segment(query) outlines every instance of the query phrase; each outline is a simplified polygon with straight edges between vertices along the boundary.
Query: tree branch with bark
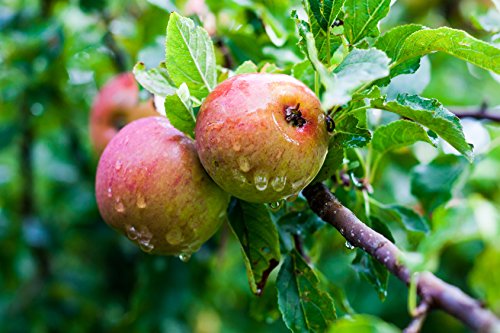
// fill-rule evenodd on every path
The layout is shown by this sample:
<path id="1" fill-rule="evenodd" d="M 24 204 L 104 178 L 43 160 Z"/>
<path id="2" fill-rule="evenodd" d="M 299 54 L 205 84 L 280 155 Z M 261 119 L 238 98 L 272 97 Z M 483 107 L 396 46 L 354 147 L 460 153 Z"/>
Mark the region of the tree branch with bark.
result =
<path id="1" fill-rule="evenodd" d="M 338 200 L 324 184 L 317 183 L 307 187 L 303 192 L 312 210 L 323 220 L 337 229 L 349 243 L 362 249 L 387 268 L 387 270 L 409 286 L 412 272 L 402 262 L 403 252 L 390 241 L 381 234 L 375 231 L 358 219 L 354 213 L 341 204 Z M 441 309 L 459 320 L 476 332 L 491 333 L 500 331 L 500 320 L 489 310 L 484 308 L 483 304 L 464 293 L 460 289 L 445 282 L 429 272 L 420 272 L 416 280 L 417 291 L 422 300 L 420 307 L 422 311 L 416 311 L 413 322 L 409 325 L 410 332 L 418 332 L 429 309 Z M 418 329 L 412 328 L 412 324 Z"/>

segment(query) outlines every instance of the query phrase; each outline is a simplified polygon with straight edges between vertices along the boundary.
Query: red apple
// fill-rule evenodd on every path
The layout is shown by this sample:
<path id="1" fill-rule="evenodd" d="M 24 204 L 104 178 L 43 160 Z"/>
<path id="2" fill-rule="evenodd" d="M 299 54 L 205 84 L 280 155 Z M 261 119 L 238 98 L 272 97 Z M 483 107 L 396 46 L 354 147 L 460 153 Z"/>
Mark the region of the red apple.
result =
<path id="1" fill-rule="evenodd" d="M 212 91 L 201 106 L 195 130 L 198 154 L 203 165 L 214 181 L 223 189 L 233 195 L 246 201 L 259 203 L 274 202 L 297 193 L 311 182 L 323 164 L 327 151 L 329 137 L 326 120 L 318 99 L 310 89 L 295 78 L 281 74 L 258 73 L 238 75 L 223 82 Z"/>
<path id="2" fill-rule="evenodd" d="M 144 117 L 158 115 L 151 100 L 143 103 L 139 103 L 139 89 L 132 73 L 125 73 L 117 76 L 107 83 L 100 91 L 93 103 L 90 119 L 90 135 L 93 147 L 98 154 L 102 152 L 108 143 L 124 125 L 132 121 Z"/>
<path id="3" fill-rule="evenodd" d="M 190 255 L 215 233 L 225 219 L 225 215 L 230 197 L 210 179 L 200 163 L 192 140 L 170 125 L 165 117 L 148 117 L 133 122 L 124 127 L 110 142 L 104 151 L 99 162 L 96 179 L 96 196 L 99 210 L 103 218 L 109 225 L 127 236 L 145 251 L 150 253 L 176 255 Z"/>

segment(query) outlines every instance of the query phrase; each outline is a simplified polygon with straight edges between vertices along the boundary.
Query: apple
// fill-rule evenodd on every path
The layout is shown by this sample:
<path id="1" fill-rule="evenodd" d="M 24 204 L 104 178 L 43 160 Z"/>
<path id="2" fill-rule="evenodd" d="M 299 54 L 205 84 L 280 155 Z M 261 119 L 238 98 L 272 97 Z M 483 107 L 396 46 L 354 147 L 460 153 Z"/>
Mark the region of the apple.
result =
<path id="1" fill-rule="evenodd" d="M 321 109 L 320 101 L 308 87 L 291 76 L 280 74 L 256 73 L 236 75 L 218 85 L 207 97 L 200 108 L 195 129 L 197 150 L 202 164 L 212 178 L 220 187 L 234 196 L 247 201 L 258 203 L 275 202 L 296 194 L 311 182 L 319 171 L 326 157 L 329 139 L 328 126 L 325 113 Z"/>
<path id="2" fill-rule="evenodd" d="M 125 235 L 148 253 L 187 256 L 194 252 L 217 231 L 226 218 L 226 210 L 229 203 L 230 196 L 217 186 L 211 179 L 200 164 L 193 140 L 171 126 L 165 117 L 147 117 L 128 124 L 113 138 L 105 149 L 99 161 L 96 178 L 96 197 L 99 210 L 104 220 L 112 227 Z"/>
<path id="3" fill-rule="evenodd" d="M 92 144 L 96 153 L 101 154 L 108 143 L 118 132 L 121 128 L 131 121 L 144 117 L 158 115 L 151 100 L 139 103 L 139 89 L 132 73 L 125 73 L 117 76 L 110 80 L 100 91 L 94 100 L 91 111 L 90 120 L 90 135 Z"/>

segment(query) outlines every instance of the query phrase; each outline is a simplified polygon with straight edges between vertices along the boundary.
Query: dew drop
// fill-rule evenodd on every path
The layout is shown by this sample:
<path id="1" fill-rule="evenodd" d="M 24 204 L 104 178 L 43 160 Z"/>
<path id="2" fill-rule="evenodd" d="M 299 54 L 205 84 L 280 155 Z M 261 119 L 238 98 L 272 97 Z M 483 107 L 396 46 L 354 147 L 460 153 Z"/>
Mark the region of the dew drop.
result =
<path id="1" fill-rule="evenodd" d="M 250 164 L 247 158 L 243 156 L 240 156 L 238 159 L 238 163 L 240 170 L 244 172 L 247 172 L 251 169 Z"/>
<path id="2" fill-rule="evenodd" d="M 122 162 L 119 160 L 118 160 L 115 165 L 115 170 L 118 171 L 120 170 L 122 166 Z"/>
<path id="3" fill-rule="evenodd" d="M 283 204 L 283 200 L 282 202 L 281 200 L 276 202 L 270 203 L 267 205 L 269 206 L 271 210 L 275 212 L 280 210 Z"/>
<path id="4" fill-rule="evenodd" d="M 262 295 L 263 290 L 261 289 L 263 288 L 258 288 L 256 289 L 256 293 L 258 296 Z"/>
<path id="5" fill-rule="evenodd" d="M 113 197 L 112 196 L 112 191 L 111 187 L 108 187 L 107 192 L 108 199 L 109 198 Z"/>
<path id="6" fill-rule="evenodd" d="M 254 181 L 256 189 L 260 191 L 264 191 L 267 188 L 268 184 L 268 180 L 267 176 L 259 174 L 256 174 L 254 178 Z"/>
<path id="7" fill-rule="evenodd" d="M 352 250 L 356 247 L 354 246 L 348 241 L 345 242 L 345 247 L 350 250 Z"/>
<path id="8" fill-rule="evenodd" d="M 169 244 L 176 245 L 182 242 L 183 241 L 183 237 L 181 229 L 175 228 L 171 230 L 166 234 L 166 239 Z"/>
<path id="9" fill-rule="evenodd" d="M 277 192 L 281 192 L 285 187 L 287 179 L 286 180 L 286 176 L 277 176 L 271 181 L 271 185 L 273 189 Z"/>
<path id="10" fill-rule="evenodd" d="M 302 179 L 299 180 L 292 183 L 292 189 L 294 190 L 298 190 L 302 189 L 303 183 L 304 185 L 304 180 Z"/>
<path id="11" fill-rule="evenodd" d="M 147 207 L 146 201 L 143 195 L 139 193 L 137 196 L 136 200 L 136 204 L 138 208 L 143 209 Z"/>
<path id="12" fill-rule="evenodd" d="M 179 255 L 179 259 L 184 262 L 188 262 L 190 260 L 191 256 L 191 254 L 187 253 L 182 253 Z"/>
<path id="13" fill-rule="evenodd" d="M 142 239 L 139 241 L 139 245 L 141 249 L 141 250 L 147 253 L 149 253 L 154 249 L 154 245 L 150 242 L 150 239 Z"/>
<path id="14" fill-rule="evenodd" d="M 114 206 L 115 210 L 119 213 L 123 213 L 125 211 L 125 207 L 120 198 L 118 196 L 115 201 L 115 205 Z"/>
<path id="15" fill-rule="evenodd" d="M 137 239 L 139 235 L 137 229 L 136 231 L 135 227 L 131 225 L 127 225 L 126 228 L 126 233 L 127 237 L 131 240 L 135 240 Z"/>

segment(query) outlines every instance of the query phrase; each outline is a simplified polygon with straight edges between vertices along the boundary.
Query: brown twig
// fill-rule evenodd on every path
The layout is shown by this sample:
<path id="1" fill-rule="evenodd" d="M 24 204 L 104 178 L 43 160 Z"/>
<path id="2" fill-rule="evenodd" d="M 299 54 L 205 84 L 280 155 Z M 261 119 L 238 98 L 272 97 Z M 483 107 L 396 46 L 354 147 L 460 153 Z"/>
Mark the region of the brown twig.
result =
<path id="1" fill-rule="evenodd" d="M 334 227 L 354 246 L 361 248 L 386 267 L 390 272 L 408 285 L 410 281 L 411 271 L 400 261 L 403 256 L 402 251 L 386 238 L 372 229 L 362 222 L 347 208 L 343 206 L 324 184 L 318 183 L 306 188 L 303 192 L 312 210 L 326 222 Z M 459 320 L 476 332 L 486 333 L 500 330 L 500 320 L 490 311 L 484 308 L 480 302 L 470 297 L 456 287 L 446 283 L 429 272 L 421 272 L 417 282 L 417 291 L 421 298 L 427 300 L 432 307 L 441 309 Z"/>
<path id="2" fill-rule="evenodd" d="M 413 314 L 413 319 L 408 326 L 408 327 L 403 330 L 403 333 L 419 333 L 421 329 L 429 311 L 431 308 L 429 301 L 424 299 L 421 302 Z"/>
<path id="3" fill-rule="evenodd" d="M 480 107 L 450 107 L 450 111 L 454 113 L 457 117 L 461 118 L 473 118 L 479 120 L 488 120 L 496 122 L 500 122 L 500 109 L 488 109 L 487 103 L 483 103 Z"/>
<path id="4" fill-rule="evenodd" d="M 302 256 L 305 261 L 309 264 L 311 263 L 311 259 L 310 258 L 307 254 L 304 249 L 302 237 L 296 234 L 293 234 L 294 246 L 298 253 Z"/>
<path id="5" fill-rule="evenodd" d="M 127 56 L 125 52 L 119 47 L 111 31 L 110 30 L 110 26 L 112 18 L 110 16 L 107 12 L 103 12 L 101 16 L 106 28 L 106 33 L 104 37 L 104 42 L 105 44 L 111 52 L 113 61 L 116 67 L 119 72 L 124 72 L 130 69 L 127 65 Z"/>

